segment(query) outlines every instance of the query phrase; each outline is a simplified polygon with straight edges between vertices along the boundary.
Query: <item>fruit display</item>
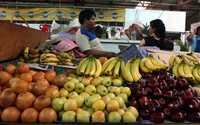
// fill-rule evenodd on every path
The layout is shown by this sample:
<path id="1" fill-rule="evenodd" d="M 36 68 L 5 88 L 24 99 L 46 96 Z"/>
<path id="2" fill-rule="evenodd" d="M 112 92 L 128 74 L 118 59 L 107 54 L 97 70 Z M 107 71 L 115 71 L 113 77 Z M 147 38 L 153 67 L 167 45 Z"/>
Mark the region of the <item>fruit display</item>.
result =
<path id="1" fill-rule="evenodd" d="M 20 59 L 21 62 L 32 63 L 46 64 L 53 65 L 74 65 L 73 62 L 73 61 L 75 58 L 75 56 L 73 54 L 65 52 L 57 52 L 52 50 L 48 50 L 40 51 L 36 49 L 31 49 L 33 48 L 26 47 L 21 58 Z"/>
<path id="2" fill-rule="evenodd" d="M 2 110 L 1 117 L 1 121 L 6 122 L 12 122 L 35 123 L 39 122 L 42 123 L 52 123 L 57 121 L 68 122 L 80 122 L 87 123 L 91 122 L 100 123 L 110 122 L 113 123 L 120 122 L 129 123 L 136 122 L 139 113 L 136 108 L 128 105 L 128 99 L 131 94 L 130 88 L 121 86 L 125 82 L 121 77 L 117 78 L 112 77 L 108 76 L 98 76 L 94 77 L 88 76 L 78 76 L 75 74 L 70 74 L 70 77 L 63 74 L 58 74 L 53 71 L 48 71 L 44 72 L 40 71 L 34 71 L 26 64 L 22 63 L 17 66 L 10 64 L 5 67 L 0 73 L 0 106 Z M 100 61 L 93 57 L 89 57 L 87 61 L 97 62 L 95 60 Z"/>
<path id="3" fill-rule="evenodd" d="M 165 71 L 159 71 L 161 72 L 156 72 L 149 74 L 145 74 L 140 82 L 137 86 L 129 85 L 132 89 L 132 97 L 130 100 L 130 105 L 135 106 L 136 106 L 139 111 L 139 114 L 141 119 L 150 120 L 153 122 L 158 123 L 163 123 L 165 119 L 166 120 L 169 120 L 175 122 L 183 122 L 186 120 L 194 122 L 199 122 L 200 120 L 200 99 L 197 94 L 192 88 L 186 79 L 182 78 L 174 78 L 173 75 Z"/>

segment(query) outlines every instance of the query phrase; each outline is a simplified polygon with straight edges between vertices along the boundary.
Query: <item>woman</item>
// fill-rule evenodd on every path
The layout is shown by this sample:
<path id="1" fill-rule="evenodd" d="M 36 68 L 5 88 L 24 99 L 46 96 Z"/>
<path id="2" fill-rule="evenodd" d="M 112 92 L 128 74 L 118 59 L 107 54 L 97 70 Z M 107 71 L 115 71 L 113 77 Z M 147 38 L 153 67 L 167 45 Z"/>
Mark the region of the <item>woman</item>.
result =
<path id="1" fill-rule="evenodd" d="M 198 27 L 197 27 L 196 31 L 195 36 L 192 37 L 192 51 L 199 52 L 200 52 L 200 26 Z"/>
<path id="2" fill-rule="evenodd" d="M 160 48 L 162 50 L 173 50 L 173 43 L 170 42 L 165 39 L 166 33 L 166 31 L 164 23 L 163 24 L 162 20 L 158 19 L 154 19 L 156 20 L 152 20 L 150 23 L 149 34 L 149 36 L 145 38 L 141 41 L 140 46 L 154 46 Z"/>

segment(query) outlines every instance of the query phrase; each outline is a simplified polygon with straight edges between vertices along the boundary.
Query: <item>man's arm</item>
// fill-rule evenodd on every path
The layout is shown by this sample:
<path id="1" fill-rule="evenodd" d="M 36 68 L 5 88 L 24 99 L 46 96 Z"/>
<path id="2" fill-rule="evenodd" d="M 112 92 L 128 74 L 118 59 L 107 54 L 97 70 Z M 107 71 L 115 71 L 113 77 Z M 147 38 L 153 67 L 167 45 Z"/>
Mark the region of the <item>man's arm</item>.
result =
<path id="1" fill-rule="evenodd" d="M 89 50 L 84 51 L 84 54 L 89 55 L 91 55 L 97 57 L 110 57 L 117 56 L 117 54 L 113 52 L 109 52 L 98 50 L 91 49 Z"/>

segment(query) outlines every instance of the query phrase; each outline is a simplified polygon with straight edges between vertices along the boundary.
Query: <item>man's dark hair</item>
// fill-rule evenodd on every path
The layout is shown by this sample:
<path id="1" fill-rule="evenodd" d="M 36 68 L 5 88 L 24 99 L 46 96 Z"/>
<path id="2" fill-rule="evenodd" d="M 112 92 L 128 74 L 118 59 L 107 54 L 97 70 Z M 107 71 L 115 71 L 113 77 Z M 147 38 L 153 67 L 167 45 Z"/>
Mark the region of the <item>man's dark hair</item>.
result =
<path id="1" fill-rule="evenodd" d="M 200 26 L 198 26 L 196 30 L 196 33 L 194 34 L 199 35 L 198 33 L 200 30 Z"/>
<path id="2" fill-rule="evenodd" d="M 85 20 L 88 20 L 92 18 L 92 16 L 95 16 L 96 17 L 95 11 L 92 9 L 86 9 L 82 10 L 79 14 L 79 23 L 82 24 L 83 24 Z"/>
<path id="3" fill-rule="evenodd" d="M 155 29 L 155 35 L 160 38 L 163 39 L 165 38 L 166 31 L 164 23 L 163 24 L 162 20 L 158 19 L 154 19 L 156 20 L 152 20 L 150 23 L 150 26 Z"/>

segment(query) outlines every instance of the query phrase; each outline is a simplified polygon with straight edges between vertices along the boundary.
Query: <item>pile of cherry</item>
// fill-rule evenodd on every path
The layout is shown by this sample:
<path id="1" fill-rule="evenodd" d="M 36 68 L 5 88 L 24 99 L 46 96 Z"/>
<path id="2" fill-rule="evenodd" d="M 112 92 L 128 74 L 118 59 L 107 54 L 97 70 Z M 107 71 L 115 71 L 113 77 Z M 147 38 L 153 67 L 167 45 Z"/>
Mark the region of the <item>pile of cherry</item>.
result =
<path id="1" fill-rule="evenodd" d="M 193 122 L 200 122 L 200 97 L 197 96 L 197 94 L 191 87 L 187 80 L 183 78 L 175 78 L 169 73 L 162 71 L 159 72 L 150 74 L 145 74 L 143 78 L 138 85 L 134 84 L 131 84 L 130 87 L 132 90 L 132 95 L 130 98 L 130 105 L 136 106 L 139 111 L 140 117 L 143 120 L 150 120 L 155 123 L 163 123 L 165 119 L 166 120 L 169 120 L 175 122 L 184 122 L 185 120 Z"/>

